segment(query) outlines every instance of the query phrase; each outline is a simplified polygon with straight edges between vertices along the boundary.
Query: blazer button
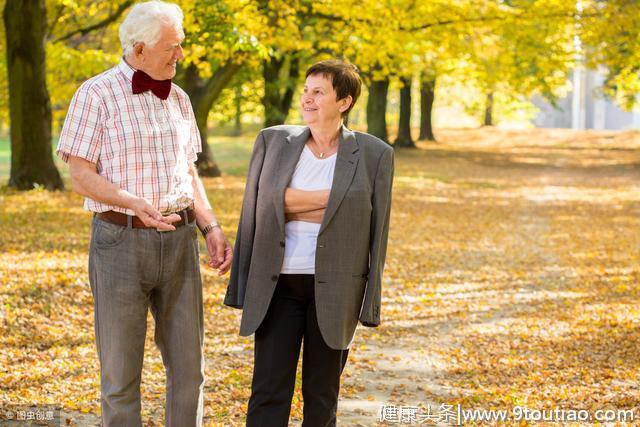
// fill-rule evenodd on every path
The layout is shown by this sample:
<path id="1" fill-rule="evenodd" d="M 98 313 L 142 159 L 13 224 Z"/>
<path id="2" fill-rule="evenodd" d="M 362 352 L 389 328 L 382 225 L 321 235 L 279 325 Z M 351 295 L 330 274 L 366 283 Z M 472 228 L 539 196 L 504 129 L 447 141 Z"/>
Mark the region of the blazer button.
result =
<path id="1" fill-rule="evenodd" d="M 319 248 L 323 248 L 326 246 L 323 244 L 319 244 L 318 246 Z"/>
<path id="2" fill-rule="evenodd" d="M 277 275 L 273 275 L 271 278 L 271 280 L 275 282 L 276 281 L 278 280 L 278 276 Z"/>
<path id="3" fill-rule="evenodd" d="M 285 242 L 284 241 L 280 241 L 279 243 L 281 247 L 285 247 Z"/>

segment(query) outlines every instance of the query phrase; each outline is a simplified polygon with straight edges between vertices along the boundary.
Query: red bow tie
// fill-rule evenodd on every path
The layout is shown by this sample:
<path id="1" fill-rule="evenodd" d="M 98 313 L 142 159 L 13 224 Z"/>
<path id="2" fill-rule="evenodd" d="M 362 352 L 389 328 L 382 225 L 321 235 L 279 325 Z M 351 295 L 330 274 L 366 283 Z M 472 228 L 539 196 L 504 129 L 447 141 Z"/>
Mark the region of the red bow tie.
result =
<path id="1" fill-rule="evenodd" d="M 132 88 L 133 94 L 139 94 L 149 90 L 160 99 L 165 100 L 168 98 L 171 88 L 171 79 L 165 80 L 155 80 L 143 71 L 138 70 L 134 72 L 132 80 Z"/>

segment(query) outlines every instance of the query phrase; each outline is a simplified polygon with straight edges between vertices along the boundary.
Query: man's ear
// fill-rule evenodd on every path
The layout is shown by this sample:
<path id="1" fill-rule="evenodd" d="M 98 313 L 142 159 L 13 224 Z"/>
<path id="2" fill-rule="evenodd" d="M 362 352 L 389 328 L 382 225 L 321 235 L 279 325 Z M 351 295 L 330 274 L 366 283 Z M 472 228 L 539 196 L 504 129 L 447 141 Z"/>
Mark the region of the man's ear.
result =
<path id="1" fill-rule="evenodd" d="M 141 43 L 136 43 L 133 48 L 134 54 L 135 57 L 139 57 L 142 55 L 145 45 L 144 47 L 144 43 L 140 42 Z"/>

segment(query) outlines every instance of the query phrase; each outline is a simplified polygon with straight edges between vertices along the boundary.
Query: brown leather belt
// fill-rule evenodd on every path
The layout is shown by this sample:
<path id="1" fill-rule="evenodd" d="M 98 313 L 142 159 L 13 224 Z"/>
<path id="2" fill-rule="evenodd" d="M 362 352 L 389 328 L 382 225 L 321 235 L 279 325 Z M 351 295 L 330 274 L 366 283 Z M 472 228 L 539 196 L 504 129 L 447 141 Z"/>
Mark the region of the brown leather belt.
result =
<path id="1" fill-rule="evenodd" d="M 138 216 L 130 216 L 126 214 L 114 211 L 107 211 L 105 212 L 97 213 L 95 216 L 101 220 L 122 226 L 128 226 L 128 219 L 131 218 L 132 228 L 157 228 L 146 226 L 144 223 Z M 191 206 L 181 211 L 176 212 L 181 218 L 180 220 L 171 224 L 178 227 L 194 221 L 195 217 L 195 212 Z"/>

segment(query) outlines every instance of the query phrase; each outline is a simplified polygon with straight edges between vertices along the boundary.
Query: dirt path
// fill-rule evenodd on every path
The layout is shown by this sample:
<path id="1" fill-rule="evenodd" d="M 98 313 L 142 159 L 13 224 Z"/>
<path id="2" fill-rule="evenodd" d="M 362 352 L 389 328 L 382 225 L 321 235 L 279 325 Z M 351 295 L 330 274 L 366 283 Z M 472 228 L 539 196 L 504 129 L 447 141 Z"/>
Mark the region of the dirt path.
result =
<path id="1" fill-rule="evenodd" d="M 356 349 L 355 361 L 352 376 L 345 379 L 346 395 L 340 400 L 340 425 L 376 425 L 383 405 L 431 407 L 436 413 L 440 404 L 459 404 L 466 409 L 504 406 L 510 396 L 531 396 L 539 391 L 567 387 L 562 366 L 557 366 L 554 355 L 537 353 L 573 329 L 578 332 L 585 324 L 573 321 L 568 306 L 590 306 L 601 287 L 587 289 L 584 283 L 590 272 L 580 260 L 582 252 L 605 247 L 623 270 L 622 280 L 632 281 L 638 275 L 637 254 L 640 238 L 637 226 L 640 209 L 640 172 L 638 165 L 640 146 L 637 139 L 624 140 L 616 133 L 579 135 L 558 131 L 537 143 L 524 137 L 473 146 L 467 142 L 425 146 L 415 162 L 422 165 L 417 178 L 409 179 L 417 170 L 408 165 L 395 186 L 402 188 L 393 203 L 416 208 L 394 213 L 391 238 L 407 249 L 399 253 L 391 250 L 386 292 L 387 321 L 379 334 L 361 330 L 364 349 Z M 549 375 L 554 384 L 543 387 L 523 379 L 520 370 L 510 379 L 509 359 L 528 359 L 526 375 Z M 572 399 L 554 400 L 558 407 L 582 404 L 589 408 L 589 402 L 578 390 Z M 613 232 L 626 234 L 620 246 L 611 249 L 605 238 Z M 567 356 L 561 346 L 560 357 L 573 359 L 570 364 L 580 366 L 582 354 Z M 553 398 L 544 404 L 532 399 L 530 410 L 548 407 Z M 520 344 L 532 332 L 535 336 L 527 345 Z M 404 161 L 416 154 L 400 153 Z M 637 302 L 637 292 L 627 296 Z M 597 265 L 605 259 L 594 259 L 591 264 Z M 412 272 L 395 266 L 408 265 Z"/>

